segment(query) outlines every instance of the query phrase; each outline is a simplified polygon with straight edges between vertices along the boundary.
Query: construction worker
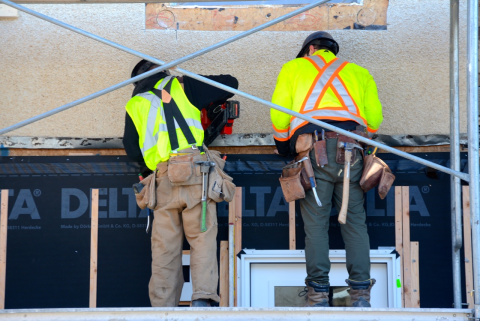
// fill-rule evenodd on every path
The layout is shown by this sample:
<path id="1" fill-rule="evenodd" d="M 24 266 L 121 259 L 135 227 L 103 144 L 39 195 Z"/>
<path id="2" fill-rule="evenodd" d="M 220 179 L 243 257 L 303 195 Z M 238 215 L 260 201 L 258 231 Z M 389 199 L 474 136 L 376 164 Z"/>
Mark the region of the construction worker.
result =
<path id="1" fill-rule="evenodd" d="M 182 254 L 184 234 L 190 245 L 190 264 L 193 288 L 192 307 L 204 307 L 213 305 L 220 300 L 217 292 L 218 278 L 216 238 L 217 230 L 216 204 L 211 199 L 207 199 L 206 231 L 201 233 L 202 202 L 202 181 L 197 162 L 207 160 L 202 147 L 204 135 L 200 117 L 200 111 L 211 106 L 215 107 L 225 102 L 232 94 L 188 77 L 171 77 L 168 72 L 160 72 L 136 83 L 132 96 L 126 106 L 126 116 L 123 143 L 128 156 L 156 173 L 156 203 L 152 231 L 152 274 L 149 284 L 149 294 L 152 307 L 174 307 L 178 306 L 184 282 L 182 263 Z M 131 76 L 134 77 L 159 66 L 142 59 L 132 70 Z M 174 173 L 170 172 L 172 165 L 167 165 L 170 158 L 178 159 L 182 156 L 193 157 L 192 161 L 186 164 Z M 233 88 L 238 88 L 238 82 L 234 77 L 227 75 L 205 77 Z M 193 175 L 183 184 L 173 186 L 170 180 L 172 175 L 185 175 L 188 168 L 192 168 Z"/>
<path id="2" fill-rule="evenodd" d="M 283 65 L 272 98 L 273 103 L 322 121 L 343 129 L 371 136 L 377 131 L 383 119 L 381 104 L 378 97 L 376 85 L 373 78 L 366 69 L 338 58 L 339 45 L 328 32 L 315 32 L 306 38 L 297 58 Z M 284 156 L 296 153 L 296 143 L 299 136 L 305 134 L 317 135 L 312 141 L 326 139 L 327 165 L 318 167 L 314 149 L 310 150 L 309 155 L 314 171 L 317 193 L 323 206 L 317 206 L 312 190 L 308 191 L 305 198 L 300 200 L 301 213 L 303 218 L 306 237 L 305 244 L 307 277 L 305 281 L 307 294 L 307 307 L 328 307 L 330 259 L 328 233 L 332 200 L 339 211 L 342 201 L 344 164 L 336 158 L 338 152 L 340 156 L 343 150 L 337 150 L 339 141 L 348 141 L 348 138 L 279 111 L 272 109 L 271 114 L 277 153 Z M 375 281 L 370 278 L 369 238 L 367 231 L 363 192 L 358 183 L 362 174 L 363 164 L 362 154 L 358 152 L 352 160 L 347 221 L 345 225 L 340 225 L 346 251 L 346 262 L 349 278 L 346 282 L 349 286 L 352 305 L 356 307 L 370 307 L 370 290 Z"/>

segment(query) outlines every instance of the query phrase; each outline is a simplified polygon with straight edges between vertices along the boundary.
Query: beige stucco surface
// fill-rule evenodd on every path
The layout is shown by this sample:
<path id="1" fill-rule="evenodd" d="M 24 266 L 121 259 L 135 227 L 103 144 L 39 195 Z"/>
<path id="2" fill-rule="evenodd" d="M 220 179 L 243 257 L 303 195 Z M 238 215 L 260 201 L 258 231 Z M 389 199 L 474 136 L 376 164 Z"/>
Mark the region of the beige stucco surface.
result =
<path id="1" fill-rule="evenodd" d="M 449 0 L 391 0 L 388 11 L 388 31 L 341 30 L 331 32 L 340 44 L 340 57 L 368 68 L 377 82 L 380 98 L 383 104 L 385 120 L 381 128 L 380 134 L 444 134 L 449 132 Z M 123 81 L 127 78 L 133 56 L 94 41 L 21 12 L 17 19 L 0 19 L 0 129 Z M 166 61 L 171 61 L 237 34 L 233 32 L 145 30 L 145 4 L 77 4 L 73 5 L 27 5 L 32 9 L 108 39 Z M 310 32 L 283 32 L 269 31 L 253 35 L 183 64 L 182 68 L 201 74 L 231 74 L 239 78 L 241 90 L 269 101 L 274 88 L 277 75 L 283 63 L 295 57 L 304 39 Z M 133 87 L 129 86 L 49 118 L 7 134 L 11 136 L 108 137 L 122 136 L 124 123 L 124 107 Z M 238 97 L 242 105 L 241 119 L 235 123 L 234 133 L 271 133 L 268 107 Z M 461 90 L 465 90 L 465 66 L 466 44 L 465 39 L 466 0 L 461 0 Z M 465 132 L 465 102 L 462 93 L 462 131 Z"/>

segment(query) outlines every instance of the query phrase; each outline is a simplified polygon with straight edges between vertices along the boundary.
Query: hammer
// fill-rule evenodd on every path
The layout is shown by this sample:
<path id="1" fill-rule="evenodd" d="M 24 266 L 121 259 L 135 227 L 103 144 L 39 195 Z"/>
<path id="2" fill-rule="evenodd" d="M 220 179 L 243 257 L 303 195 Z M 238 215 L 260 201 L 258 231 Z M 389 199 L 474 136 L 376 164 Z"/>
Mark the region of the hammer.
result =
<path id="1" fill-rule="evenodd" d="M 210 167 L 212 167 L 216 166 L 215 162 L 207 161 L 195 161 L 197 162 L 195 163 L 200 165 L 200 170 L 203 176 L 202 185 L 202 206 L 201 227 L 201 232 L 205 232 L 207 230 L 206 226 L 206 222 L 207 200 L 208 177 L 208 176 L 210 169 Z"/>
<path id="2" fill-rule="evenodd" d="M 338 142 L 338 148 L 345 148 L 345 158 L 344 179 L 343 190 L 342 205 L 339 213 L 338 222 L 341 224 L 346 224 L 347 215 L 349 198 L 350 169 L 351 164 L 352 152 L 354 148 L 362 150 L 363 148 L 359 145 L 354 143 L 342 142 Z"/>
<path id="3" fill-rule="evenodd" d="M 304 166 L 311 185 L 312 189 L 316 202 L 319 207 L 322 207 L 322 204 L 318 196 L 316 189 L 316 184 L 314 176 L 314 174 L 311 162 L 309 157 L 307 156 L 294 163 L 294 164 L 302 162 L 304 162 Z"/>

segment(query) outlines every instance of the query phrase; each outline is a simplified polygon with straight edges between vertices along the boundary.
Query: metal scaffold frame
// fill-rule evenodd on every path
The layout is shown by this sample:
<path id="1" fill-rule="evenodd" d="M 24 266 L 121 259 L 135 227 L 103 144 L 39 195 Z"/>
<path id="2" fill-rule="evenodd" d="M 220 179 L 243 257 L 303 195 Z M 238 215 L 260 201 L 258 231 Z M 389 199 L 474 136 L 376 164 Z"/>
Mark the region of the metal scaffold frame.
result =
<path id="1" fill-rule="evenodd" d="M 318 6 L 330 0 L 322 0 L 299 9 L 261 25 L 186 56 L 168 63 L 100 37 L 32 10 L 8 0 L 0 0 L 4 4 L 95 40 L 152 62 L 161 66 L 150 71 L 49 111 L 0 130 L 1 135 L 53 115 L 150 76 L 163 70 L 170 69 L 229 92 L 246 98 L 312 123 L 405 158 L 451 175 L 451 220 L 452 242 L 452 257 L 454 292 L 454 306 L 457 310 L 462 307 L 461 294 L 460 251 L 462 244 L 461 179 L 470 183 L 470 207 L 472 222 L 472 244 L 474 271 L 474 293 L 480 293 L 480 227 L 479 220 L 480 205 L 479 198 L 480 194 L 478 91 L 478 0 L 468 0 L 467 35 L 467 99 L 468 139 L 468 173 L 460 172 L 459 78 L 459 0 L 450 0 L 450 112 L 451 116 L 450 127 L 450 169 L 435 163 L 368 139 L 299 113 L 290 110 L 244 92 L 229 87 L 183 69 L 176 67 L 180 64 L 252 34 Z M 480 320 L 480 295 L 475 295 L 474 316 Z"/>

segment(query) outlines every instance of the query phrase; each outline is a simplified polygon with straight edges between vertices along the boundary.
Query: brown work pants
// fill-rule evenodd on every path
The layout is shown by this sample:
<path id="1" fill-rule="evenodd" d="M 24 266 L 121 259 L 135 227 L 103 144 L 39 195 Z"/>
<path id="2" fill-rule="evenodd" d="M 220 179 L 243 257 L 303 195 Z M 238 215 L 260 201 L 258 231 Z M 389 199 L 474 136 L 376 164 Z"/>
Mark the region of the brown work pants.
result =
<path id="1" fill-rule="evenodd" d="M 152 229 L 152 275 L 149 285 L 149 294 L 152 307 L 174 307 L 178 306 L 184 281 L 182 263 L 182 249 L 184 232 L 190 247 L 190 267 L 193 286 L 192 300 L 203 299 L 210 299 L 219 303 L 219 298 L 217 294 L 218 272 L 216 250 L 216 239 L 218 226 L 216 212 L 216 205 L 213 201 L 208 200 L 206 220 L 207 232 L 201 232 L 201 220 L 202 206 L 201 201 L 202 185 L 180 186 L 171 186 L 167 174 L 167 163 L 159 163 L 156 182 L 157 186 L 156 194 L 157 198 L 157 205 L 154 211 L 154 217 Z"/>

